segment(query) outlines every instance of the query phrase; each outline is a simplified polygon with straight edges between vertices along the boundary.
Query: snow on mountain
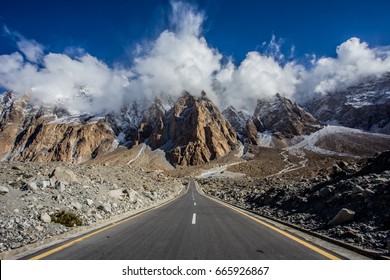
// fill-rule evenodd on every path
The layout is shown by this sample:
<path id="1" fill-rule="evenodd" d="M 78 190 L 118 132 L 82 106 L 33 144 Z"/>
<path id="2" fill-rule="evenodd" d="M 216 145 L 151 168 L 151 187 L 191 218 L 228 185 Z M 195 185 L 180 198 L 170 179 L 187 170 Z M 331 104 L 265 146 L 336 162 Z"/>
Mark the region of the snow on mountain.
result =
<path id="1" fill-rule="evenodd" d="M 390 136 L 383 134 L 375 134 L 356 129 L 339 126 L 329 125 L 309 135 L 297 136 L 290 140 L 292 144 L 286 149 L 291 150 L 297 150 L 302 148 L 316 153 L 328 155 L 345 156 L 353 157 L 356 156 L 371 156 L 378 152 L 390 149 Z"/>
<path id="2" fill-rule="evenodd" d="M 337 124 L 353 128 L 361 129 L 372 132 L 390 134 L 390 72 L 388 74 L 378 78 L 377 77 L 368 79 L 343 91 L 331 93 L 324 95 L 320 95 L 305 103 L 304 107 L 318 119 L 329 124 Z"/>
<path id="3" fill-rule="evenodd" d="M 223 110 L 222 114 L 226 120 L 227 119 L 230 123 L 231 125 L 238 135 L 239 139 L 243 141 L 247 134 L 246 129 L 247 120 L 250 118 L 250 114 L 244 111 L 240 111 L 236 110 L 233 106 L 230 106 Z"/>

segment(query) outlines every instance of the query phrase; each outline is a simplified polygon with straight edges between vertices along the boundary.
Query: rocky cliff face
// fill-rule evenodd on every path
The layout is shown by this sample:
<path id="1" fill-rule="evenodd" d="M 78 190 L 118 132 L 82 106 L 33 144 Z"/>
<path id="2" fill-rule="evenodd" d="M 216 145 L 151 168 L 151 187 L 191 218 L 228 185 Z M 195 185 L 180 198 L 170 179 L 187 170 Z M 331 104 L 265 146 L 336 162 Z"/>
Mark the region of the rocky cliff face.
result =
<path id="1" fill-rule="evenodd" d="M 319 130 L 322 126 L 320 121 L 319 121 L 295 103 L 277 93 L 274 98 L 268 101 L 259 100 L 258 102 L 253 116 L 254 124 L 257 128 L 259 132 L 269 131 L 275 136 L 280 139 L 289 139 L 299 135 L 306 135 Z"/>
<path id="2" fill-rule="evenodd" d="M 344 91 L 332 93 L 322 96 L 318 96 L 304 105 L 307 110 L 312 113 L 315 117 L 324 122 L 335 123 L 348 127 L 362 129 L 368 131 L 390 134 L 390 73 L 382 77 L 369 79 L 349 88 Z"/>
<path id="3" fill-rule="evenodd" d="M 223 110 L 222 114 L 225 119 L 229 121 L 230 125 L 231 125 L 237 134 L 238 138 L 242 141 L 246 138 L 247 138 L 247 121 L 250 117 L 250 115 L 242 111 L 237 110 L 232 106 L 230 106 Z"/>
<path id="4" fill-rule="evenodd" d="M 98 118 L 86 115 L 78 116 L 67 116 L 65 112 L 59 108 L 33 107 L 28 101 L 28 97 L 14 100 L 12 94 L 8 93 L 2 97 L 0 128 L 0 140 L 2 144 L 0 148 L 0 157 L 2 160 L 29 161 L 43 161 L 82 162 L 94 157 L 100 153 L 105 153 L 115 147 L 115 134 L 104 117 Z"/>
<path id="5" fill-rule="evenodd" d="M 201 98 L 197 98 L 186 92 L 174 105 L 169 111 L 164 113 L 162 109 L 155 104 L 151 105 L 149 116 L 143 120 L 139 126 L 136 142 L 145 142 L 153 149 L 159 148 L 166 151 L 167 159 L 174 165 L 195 165 L 207 162 L 225 155 L 233 149 L 237 143 L 237 138 L 233 129 L 230 125 L 223 117 L 214 104 L 204 96 Z"/>

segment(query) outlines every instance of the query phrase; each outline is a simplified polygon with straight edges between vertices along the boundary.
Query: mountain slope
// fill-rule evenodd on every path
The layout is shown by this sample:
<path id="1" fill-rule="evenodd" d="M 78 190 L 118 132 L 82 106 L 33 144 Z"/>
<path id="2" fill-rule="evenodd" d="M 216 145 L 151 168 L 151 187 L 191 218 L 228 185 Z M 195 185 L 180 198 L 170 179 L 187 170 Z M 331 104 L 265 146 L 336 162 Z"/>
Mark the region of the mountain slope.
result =
<path id="1" fill-rule="evenodd" d="M 321 121 L 331 123 L 337 123 L 344 126 L 361 129 L 368 131 L 390 134 L 390 73 L 381 77 L 368 79 L 343 91 L 336 92 L 317 97 L 304 104 L 305 108 Z"/>
<path id="2" fill-rule="evenodd" d="M 0 130 L 0 139 L 2 144 L 0 148 L 0 159 L 5 160 L 30 161 L 45 161 L 82 162 L 94 157 L 100 153 L 105 153 L 116 147 L 118 144 L 114 133 L 107 121 L 105 117 L 93 117 L 88 115 L 72 116 L 62 116 L 63 111 L 57 112 L 58 108 L 35 107 L 28 103 L 28 96 L 17 100 L 11 94 L 7 94 L 7 103 L 4 96 L 1 109 Z"/>

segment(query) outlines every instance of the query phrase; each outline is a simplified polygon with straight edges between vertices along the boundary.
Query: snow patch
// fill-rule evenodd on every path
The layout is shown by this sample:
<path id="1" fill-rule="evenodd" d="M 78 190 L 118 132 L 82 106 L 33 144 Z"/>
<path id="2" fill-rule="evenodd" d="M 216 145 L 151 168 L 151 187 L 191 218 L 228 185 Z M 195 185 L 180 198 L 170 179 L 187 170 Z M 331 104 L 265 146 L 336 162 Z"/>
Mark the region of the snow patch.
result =
<path id="1" fill-rule="evenodd" d="M 274 146 L 272 141 L 273 139 L 272 132 L 267 130 L 262 133 L 258 133 L 259 146 L 264 147 L 270 147 Z"/>
<path id="2" fill-rule="evenodd" d="M 315 145 L 323 137 L 328 135 L 341 133 L 346 134 L 369 134 L 360 130 L 338 126 L 332 126 L 328 125 L 322 129 L 315 132 L 309 135 L 301 136 L 303 139 L 296 144 L 291 146 L 286 149 L 290 151 L 295 150 L 302 148 L 312 151 L 316 153 L 328 155 L 347 156 L 352 156 L 346 153 L 341 153 L 333 151 L 320 148 Z"/>

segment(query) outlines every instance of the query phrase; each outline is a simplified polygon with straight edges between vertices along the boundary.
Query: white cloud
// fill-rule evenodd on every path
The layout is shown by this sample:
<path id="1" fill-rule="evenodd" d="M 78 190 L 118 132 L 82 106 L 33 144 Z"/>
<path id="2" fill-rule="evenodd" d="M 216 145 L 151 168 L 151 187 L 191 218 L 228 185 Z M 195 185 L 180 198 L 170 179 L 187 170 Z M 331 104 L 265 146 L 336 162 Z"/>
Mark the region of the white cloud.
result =
<path id="1" fill-rule="evenodd" d="M 179 96 L 184 89 L 198 96 L 203 89 L 207 92 L 210 98 L 222 109 L 229 105 L 239 108 L 253 109 L 257 99 L 269 98 L 278 92 L 288 97 L 303 98 L 315 92 L 325 93 L 345 88 L 368 76 L 381 74 L 390 71 L 390 52 L 388 47 L 372 48 L 357 38 L 351 38 L 337 47 L 335 58 L 327 57 L 317 58 L 315 54 L 306 56 L 312 64 L 310 70 L 293 60 L 288 61 L 281 51 L 282 40 L 272 36 L 271 41 L 262 45 L 264 52 L 250 51 L 244 60 L 236 65 L 230 60 L 226 63 L 222 63 L 223 57 L 217 50 L 209 46 L 201 31 L 205 14 L 186 3 L 174 1 L 171 5 L 171 28 L 162 32 L 155 41 L 142 43 L 142 51 L 138 50 L 131 67 L 119 66 L 111 67 L 79 48 L 67 48 L 63 54 L 55 53 L 45 53 L 42 45 L 33 40 L 29 40 L 4 26 L 4 31 L 16 38 L 19 51 L 8 55 L 0 55 L 0 86 L 21 93 L 30 92 L 43 103 L 55 103 L 60 100 L 72 111 L 98 113 L 104 111 L 117 110 L 122 105 L 136 98 L 145 97 L 150 99 L 162 93 Z M 290 50 L 292 56 L 296 52 L 293 45 Z M 80 93 L 86 93 L 87 98 L 81 99 Z"/>
<path id="2" fill-rule="evenodd" d="M 42 58 L 44 53 L 43 46 L 35 41 L 36 40 L 30 40 L 22 39 L 17 42 L 17 45 L 20 51 L 26 56 L 27 60 L 28 60 L 35 63 L 39 62 Z"/>
<path id="3" fill-rule="evenodd" d="M 209 47 L 204 38 L 199 38 L 191 34 L 183 33 L 177 34 L 170 31 L 164 31 L 154 43 L 149 53 L 141 57 L 135 59 L 134 67 L 131 69 L 136 78 L 131 80 L 130 85 L 131 90 L 141 93 L 150 98 L 158 95 L 164 93 L 175 95 L 179 95 L 183 90 L 187 90 L 192 93 L 198 95 L 203 89 L 212 96 L 213 92 L 211 85 L 214 72 L 219 71 L 221 56 L 217 51 Z"/>
<path id="4" fill-rule="evenodd" d="M 16 41 L 16 44 L 19 50 L 24 54 L 28 61 L 36 63 L 40 61 L 42 58 L 44 53 L 44 49 L 43 45 L 40 44 L 34 40 L 31 40 L 27 39 L 19 33 L 10 29 L 6 26 L 4 24 L 3 29 L 5 33 L 5 34 L 11 38 Z"/>
<path id="5" fill-rule="evenodd" d="M 171 0 L 170 4 L 172 9 L 170 17 L 170 21 L 175 33 L 182 35 L 191 35 L 196 37 L 200 36 L 202 29 L 202 25 L 204 21 L 205 17 L 204 13 L 201 11 L 197 11 L 194 6 L 188 3 L 180 1 Z"/>
<path id="6" fill-rule="evenodd" d="M 104 111 L 117 109 L 123 103 L 123 99 L 126 91 L 126 84 L 129 73 L 122 70 L 110 69 L 106 64 L 87 54 L 77 59 L 73 59 L 64 54 L 56 54 L 52 53 L 46 54 L 43 58 L 41 67 L 26 61 L 18 52 L 13 54 L 0 56 L 0 85 L 5 88 L 11 89 L 20 94 L 29 93 L 36 99 L 45 104 L 54 104 L 60 101 L 70 110 L 74 112 L 87 112 L 98 113 Z M 91 98 L 83 99 L 79 99 L 81 91 L 86 91 Z"/>
<path id="7" fill-rule="evenodd" d="M 307 74 L 304 79 L 300 90 L 304 92 L 315 92 L 324 94 L 338 90 L 342 90 L 349 86 L 356 84 L 363 78 L 371 76 L 377 76 L 390 71 L 390 57 L 389 52 L 383 51 L 383 48 L 375 49 L 370 48 L 366 42 L 361 42 L 359 38 L 351 38 L 336 48 L 337 58 L 323 57 L 317 60 L 314 55 L 313 68 Z"/>
<path id="8" fill-rule="evenodd" d="M 300 82 L 298 78 L 300 76 L 300 72 L 304 70 L 302 66 L 292 63 L 287 63 L 283 66 L 276 61 L 274 57 L 270 56 L 265 56 L 258 52 L 250 52 L 237 68 L 230 62 L 217 76 L 217 78 L 225 89 L 223 96 L 226 105 L 233 105 L 238 108 L 254 109 L 257 99 L 268 99 L 278 93 L 290 97 L 295 91 L 296 85 Z"/>

